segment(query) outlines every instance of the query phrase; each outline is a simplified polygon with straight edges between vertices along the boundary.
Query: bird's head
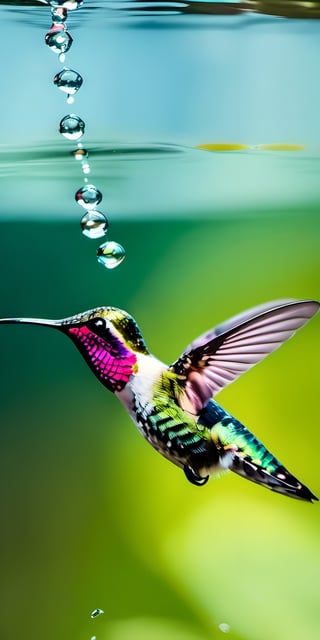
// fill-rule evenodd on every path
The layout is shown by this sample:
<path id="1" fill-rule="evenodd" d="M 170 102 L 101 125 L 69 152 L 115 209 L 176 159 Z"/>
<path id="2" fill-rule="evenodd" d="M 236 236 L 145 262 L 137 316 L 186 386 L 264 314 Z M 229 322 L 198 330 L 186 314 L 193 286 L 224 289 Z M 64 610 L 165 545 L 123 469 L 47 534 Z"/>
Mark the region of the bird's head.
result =
<path id="1" fill-rule="evenodd" d="M 0 319 L 0 323 L 5 324 L 15 323 L 40 325 L 58 329 L 71 338 L 96 376 L 105 387 L 114 392 L 120 391 L 125 387 L 131 375 L 138 372 L 137 354 L 141 353 L 146 355 L 149 353 L 140 330 L 133 317 L 126 312 L 113 307 L 100 307 L 76 315 L 59 320 L 51 320 L 32 318 L 8 318 Z"/>

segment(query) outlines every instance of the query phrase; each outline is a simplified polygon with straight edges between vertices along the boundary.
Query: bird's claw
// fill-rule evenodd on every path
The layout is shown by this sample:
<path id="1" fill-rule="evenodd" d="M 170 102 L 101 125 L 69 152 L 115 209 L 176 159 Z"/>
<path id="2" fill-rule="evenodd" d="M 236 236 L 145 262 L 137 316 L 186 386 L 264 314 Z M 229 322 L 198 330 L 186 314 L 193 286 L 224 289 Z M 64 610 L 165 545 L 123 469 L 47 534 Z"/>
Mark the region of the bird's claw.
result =
<path id="1" fill-rule="evenodd" d="M 185 475 L 189 482 L 197 486 L 202 486 L 206 484 L 209 478 L 209 475 L 205 476 L 207 477 L 202 477 L 189 466 L 185 465 L 183 470 L 184 470 Z"/>

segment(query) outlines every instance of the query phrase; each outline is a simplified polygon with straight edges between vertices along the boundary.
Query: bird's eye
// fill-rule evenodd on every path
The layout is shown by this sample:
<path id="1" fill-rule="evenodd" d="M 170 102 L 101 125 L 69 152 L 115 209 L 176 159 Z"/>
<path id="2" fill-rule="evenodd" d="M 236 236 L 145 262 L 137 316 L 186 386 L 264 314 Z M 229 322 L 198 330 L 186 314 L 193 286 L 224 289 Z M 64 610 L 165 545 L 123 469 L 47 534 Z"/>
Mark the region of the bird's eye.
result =
<path id="1" fill-rule="evenodd" d="M 100 334 L 104 333 L 106 329 L 106 322 L 104 318 L 99 317 L 91 319 L 88 323 L 88 326 L 92 328 L 93 331 L 99 335 Z"/>

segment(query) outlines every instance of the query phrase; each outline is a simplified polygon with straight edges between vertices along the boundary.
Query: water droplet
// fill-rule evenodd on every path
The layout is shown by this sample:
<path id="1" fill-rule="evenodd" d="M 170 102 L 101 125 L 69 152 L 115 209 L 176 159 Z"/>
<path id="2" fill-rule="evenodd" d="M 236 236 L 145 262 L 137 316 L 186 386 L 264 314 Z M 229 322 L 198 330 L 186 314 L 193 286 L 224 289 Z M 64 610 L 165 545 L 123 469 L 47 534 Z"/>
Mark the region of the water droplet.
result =
<path id="1" fill-rule="evenodd" d="M 80 160 L 82 161 L 88 158 L 88 152 L 86 149 L 82 148 L 79 148 L 72 151 L 72 154 L 76 160 Z"/>
<path id="2" fill-rule="evenodd" d="M 79 204 L 85 208 L 91 210 L 95 208 L 102 200 L 102 194 L 93 184 L 89 184 L 84 187 L 80 188 L 75 194 L 75 198 L 78 204 Z"/>
<path id="3" fill-rule="evenodd" d="M 70 104 L 72 104 L 74 101 L 74 97 L 69 95 L 68 95 L 67 99 L 67 103 Z"/>
<path id="4" fill-rule="evenodd" d="M 91 639 L 92 640 L 96 640 L 96 636 L 92 636 Z"/>
<path id="5" fill-rule="evenodd" d="M 53 6 L 52 5 L 51 10 L 52 19 L 55 24 L 64 23 L 65 23 L 68 14 L 67 9 L 62 7 L 57 6 Z"/>
<path id="6" fill-rule="evenodd" d="M 73 40 L 69 32 L 64 29 L 64 25 L 53 25 L 50 31 L 46 34 L 45 39 L 47 45 L 55 54 L 60 54 L 59 58 L 62 63 L 61 55 L 67 52 L 70 48 L 72 44 Z"/>
<path id="7" fill-rule="evenodd" d="M 98 262 L 107 268 L 112 269 L 116 267 L 121 264 L 125 257 L 125 249 L 121 245 L 116 242 L 112 241 L 108 241 L 100 246 L 97 252 L 97 256 Z"/>
<path id="8" fill-rule="evenodd" d="M 91 617 L 92 619 L 95 618 L 104 613 L 104 611 L 102 609 L 98 608 L 94 610 L 93 610 L 91 614 Z"/>
<path id="9" fill-rule="evenodd" d="M 53 7 L 62 7 L 68 10 L 75 10 L 82 6 L 84 0 L 50 0 L 49 4 Z"/>
<path id="10" fill-rule="evenodd" d="M 227 623 L 220 623 L 218 626 L 221 632 L 226 633 L 228 633 L 230 630 L 230 625 Z"/>
<path id="11" fill-rule="evenodd" d="M 84 163 L 83 161 L 82 166 L 82 170 L 85 175 L 91 174 L 89 173 L 91 172 L 90 165 L 88 163 Z"/>
<path id="12" fill-rule="evenodd" d="M 83 234 L 87 237 L 91 239 L 95 239 L 100 238 L 106 235 L 108 228 L 108 222 L 104 214 L 96 210 L 92 210 L 85 213 L 80 222 L 81 229 Z"/>
<path id="13" fill-rule="evenodd" d="M 83 82 L 83 79 L 79 73 L 69 68 L 65 68 L 54 76 L 53 82 L 60 90 L 68 94 L 67 102 L 70 103 L 70 97 L 68 96 L 73 96 L 80 88 Z M 71 101 L 73 102 L 73 98 Z"/>
<path id="14" fill-rule="evenodd" d="M 66 138 L 70 140 L 76 140 L 80 138 L 84 133 L 85 128 L 85 124 L 83 120 L 78 116 L 73 114 L 69 114 L 62 119 L 59 124 L 59 130 L 62 135 Z"/>
<path id="15" fill-rule="evenodd" d="M 60 54 L 59 54 L 58 58 L 61 63 L 64 63 L 65 61 L 66 56 L 64 55 L 66 54 L 62 53 Z"/>

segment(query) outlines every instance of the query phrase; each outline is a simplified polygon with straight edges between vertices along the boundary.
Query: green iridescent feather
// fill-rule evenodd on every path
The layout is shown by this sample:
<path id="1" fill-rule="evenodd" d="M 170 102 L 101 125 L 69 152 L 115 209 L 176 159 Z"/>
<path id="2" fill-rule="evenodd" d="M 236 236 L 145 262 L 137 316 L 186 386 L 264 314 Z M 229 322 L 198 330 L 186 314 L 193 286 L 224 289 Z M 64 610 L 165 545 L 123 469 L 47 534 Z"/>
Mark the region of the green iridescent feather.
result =
<path id="1" fill-rule="evenodd" d="M 212 432 L 213 440 L 217 437 L 223 446 L 235 446 L 243 456 L 250 458 L 252 463 L 264 469 L 269 473 L 274 473 L 278 468 L 280 464 L 278 460 L 272 455 L 256 437 L 238 421 L 227 414 L 221 421 L 214 425 Z"/>

